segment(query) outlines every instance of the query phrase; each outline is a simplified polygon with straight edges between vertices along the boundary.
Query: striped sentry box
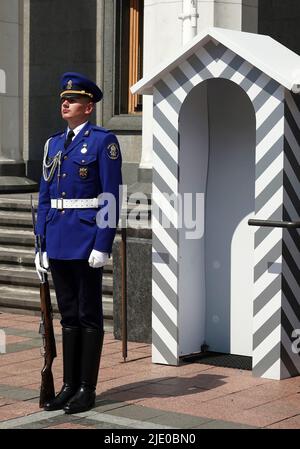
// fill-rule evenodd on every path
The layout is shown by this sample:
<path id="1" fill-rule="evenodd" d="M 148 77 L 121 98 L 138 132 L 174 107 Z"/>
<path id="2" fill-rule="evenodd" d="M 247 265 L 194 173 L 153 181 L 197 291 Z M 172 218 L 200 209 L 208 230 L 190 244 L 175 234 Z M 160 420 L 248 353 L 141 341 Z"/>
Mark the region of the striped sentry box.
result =
<path id="1" fill-rule="evenodd" d="M 179 117 L 182 106 L 187 96 L 196 85 L 211 78 L 223 78 L 233 82 L 245 91 L 252 103 L 256 119 L 255 188 L 255 214 L 258 219 L 289 220 L 300 220 L 300 196 L 300 102 L 299 97 L 269 75 L 216 39 L 205 39 L 203 44 L 196 46 L 175 64 L 170 64 L 168 69 L 153 77 L 153 197 L 153 279 L 152 283 L 153 305 L 152 323 L 153 333 L 153 362 L 174 365 L 179 364 L 179 290 L 178 285 L 179 255 L 179 219 L 176 201 L 179 191 Z M 254 286 L 253 311 L 253 375 L 280 380 L 300 373 L 300 358 L 297 343 L 300 332 L 300 247 L 299 230 L 289 230 L 281 228 L 261 227 L 255 229 L 253 282 Z M 174 202 L 166 201 L 164 194 L 173 195 Z M 146 79 L 145 83 L 149 93 L 150 82 Z M 165 219 L 172 225 L 164 227 Z"/>

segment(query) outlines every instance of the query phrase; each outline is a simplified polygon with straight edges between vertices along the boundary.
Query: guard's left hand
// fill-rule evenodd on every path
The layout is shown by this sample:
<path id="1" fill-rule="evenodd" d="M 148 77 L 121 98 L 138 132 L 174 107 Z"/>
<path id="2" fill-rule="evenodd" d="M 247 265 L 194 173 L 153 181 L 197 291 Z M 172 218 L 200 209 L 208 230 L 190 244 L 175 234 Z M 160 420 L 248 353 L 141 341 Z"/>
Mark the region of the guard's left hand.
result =
<path id="1" fill-rule="evenodd" d="M 107 262 L 109 258 L 109 254 L 107 253 L 101 252 L 93 249 L 89 257 L 88 262 L 91 268 L 99 268 L 104 266 Z"/>

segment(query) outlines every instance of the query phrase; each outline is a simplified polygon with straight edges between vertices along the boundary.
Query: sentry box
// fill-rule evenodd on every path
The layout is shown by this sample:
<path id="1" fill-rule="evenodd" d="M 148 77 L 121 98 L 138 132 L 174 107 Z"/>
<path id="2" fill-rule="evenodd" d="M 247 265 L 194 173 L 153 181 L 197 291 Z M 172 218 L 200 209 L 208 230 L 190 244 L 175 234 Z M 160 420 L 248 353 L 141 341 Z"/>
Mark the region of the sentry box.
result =
<path id="1" fill-rule="evenodd" d="M 177 365 L 183 355 L 198 353 L 204 346 L 211 351 L 252 356 L 252 374 L 266 378 L 281 379 L 298 375 L 300 370 L 299 342 L 300 328 L 300 246 L 299 231 L 294 222 L 300 218 L 300 111 L 300 57 L 268 36 L 216 28 L 210 28 L 198 36 L 180 51 L 176 57 L 135 84 L 132 93 L 153 94 L 153 274 L 152 355 L 154 363 Z M 248 219 L 273 220 L 272 226 L 264 226 L 263 222 L 249 222 L 259 227 L 248 226 Z M 290 227 L 275 227 L 281 221 L 287 221 Z M 194 230 L 190 225 L 194 218 Z"/>

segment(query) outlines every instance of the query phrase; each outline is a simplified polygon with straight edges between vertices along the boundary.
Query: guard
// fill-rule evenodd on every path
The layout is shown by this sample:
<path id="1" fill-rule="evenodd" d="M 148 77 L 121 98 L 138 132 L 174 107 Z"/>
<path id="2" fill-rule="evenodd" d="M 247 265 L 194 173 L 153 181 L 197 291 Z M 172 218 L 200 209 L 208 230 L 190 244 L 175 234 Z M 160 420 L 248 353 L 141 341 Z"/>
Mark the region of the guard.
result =
<path id="1" fill-rule="evenodd" d="M 103 128 L 93 125 L 89 120 L 94 109 L 94 105 L 102 99 L 102 92 L 95 83 L 80 73 L 68 72 L 61 77 L 61 116 L 69 124 L 65 131 L 54 134 L 46 141 L 43 160 L 43 173 L 41 178 L 36 233 L 42 236 L 42 261 L 36 253 L 35 263 L 38 274 L 50 267 L 61 317 L 63 350 L 63 387 L 55 398 L 44 406 L 46 411 L 63 409 L 67 413 L 76 413 L 88 410 L 94 406 L 97 381 L 104 335 L 102 301 L 102 268 L 109 259 L 119 217 L 119 194 L 122 183 L 121 168 L 121 155 L 118 140 L 114 134 Z"/>

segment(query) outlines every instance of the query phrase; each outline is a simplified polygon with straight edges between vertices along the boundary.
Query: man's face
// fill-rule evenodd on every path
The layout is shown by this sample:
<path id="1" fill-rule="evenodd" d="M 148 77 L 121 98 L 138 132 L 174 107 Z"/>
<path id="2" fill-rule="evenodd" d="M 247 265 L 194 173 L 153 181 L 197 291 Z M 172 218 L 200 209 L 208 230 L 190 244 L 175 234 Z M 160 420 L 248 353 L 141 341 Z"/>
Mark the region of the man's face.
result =
<path id="1" fill-rule="evenodd" d="M 87 120 L 93 109 L 93 104 L 88 98 L 84 97 L 80 97 L 76 98 L 61 98 L 61 112 L 62 118 L 68 122 L 68 123 L 76 125 L 84 122 Z"/>

